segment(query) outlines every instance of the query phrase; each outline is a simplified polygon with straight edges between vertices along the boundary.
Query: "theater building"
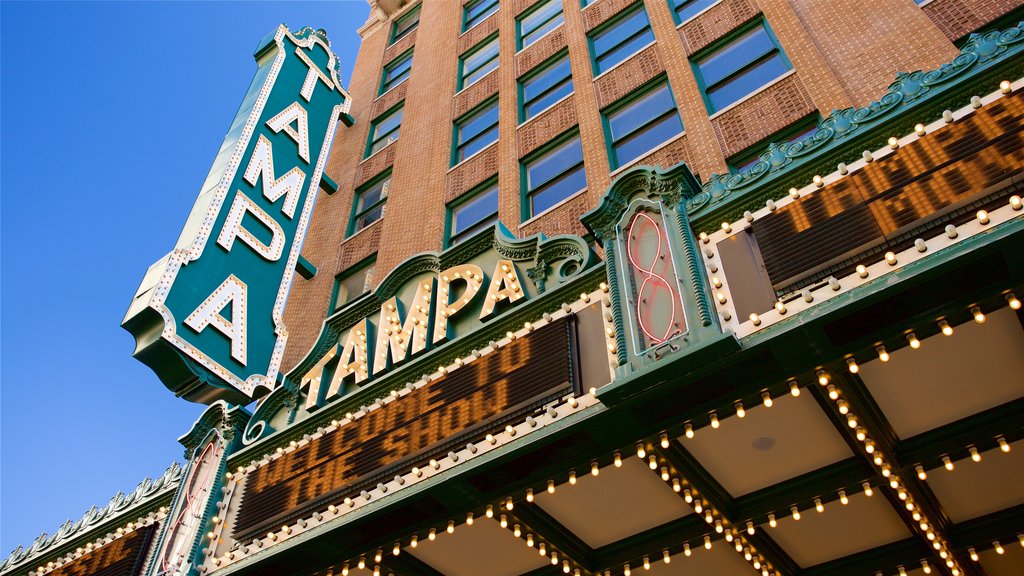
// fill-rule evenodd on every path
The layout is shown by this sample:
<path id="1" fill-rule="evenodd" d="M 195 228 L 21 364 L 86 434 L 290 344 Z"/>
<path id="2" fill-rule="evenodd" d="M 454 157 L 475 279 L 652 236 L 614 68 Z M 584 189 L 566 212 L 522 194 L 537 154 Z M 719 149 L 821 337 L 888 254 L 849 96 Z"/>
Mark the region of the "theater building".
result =
<path id="1" fill-rule="evenodd" d="M 351 82 L 342 86 L 325 32 L 281 27 L 259 45 L 256 74 L 177 244 L 147 272 L 122 324 L 137 339 L 135 354 L 172 393 L 209 406 L 195 424 L 181 423 L 187 460 L 7 557 L 0 575 L 540 576 L 545 575 L 1024 575 L 1024 314 L 1024 11 L 1016 0 L 880 0 L 870 3 L 803 0 L 373 0 Z"/>

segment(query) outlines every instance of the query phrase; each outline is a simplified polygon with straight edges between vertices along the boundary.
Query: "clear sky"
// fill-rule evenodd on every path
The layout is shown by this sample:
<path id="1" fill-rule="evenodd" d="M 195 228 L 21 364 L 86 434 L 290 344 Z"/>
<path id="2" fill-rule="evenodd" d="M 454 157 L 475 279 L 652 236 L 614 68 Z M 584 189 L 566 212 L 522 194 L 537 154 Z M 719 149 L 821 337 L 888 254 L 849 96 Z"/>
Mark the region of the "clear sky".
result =
<path id="1" fill-rule="evenodd" d="M 66 518 L 75 521 L 92 505 L 104 506 L 117 491 L 130 492 L 145 476 L 159 476 L 173 460 L 183 461 L 183 449 L 175 440 L 189 429 L 204 407 L 174 397 L 147 367 L 132 358 L 133 338 L 118 325 L 147 267 L 171 249 L 257 66 L 251 55 L 258 41 L 283 22 L 294 30 L 306 25 L 327 29 L 347 86 L 359 41 L 356 31 L 368 18 L 366 0 L 306 2 L 45 2 L 0 0 L 0 353 L 0 556 L 4 557 L 19 544 L 28 546 L 42 531 L 53 533 Z"/>

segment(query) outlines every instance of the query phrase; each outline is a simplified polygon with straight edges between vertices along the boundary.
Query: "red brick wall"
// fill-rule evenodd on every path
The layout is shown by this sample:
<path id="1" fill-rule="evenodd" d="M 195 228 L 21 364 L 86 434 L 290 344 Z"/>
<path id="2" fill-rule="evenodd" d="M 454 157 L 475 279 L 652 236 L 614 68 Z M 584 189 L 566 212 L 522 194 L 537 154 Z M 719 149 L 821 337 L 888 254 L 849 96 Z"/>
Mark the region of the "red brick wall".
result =
<path id="1" fill-rule="evenodd" d="M 934 0 L 921 8 L 924 14 L 930 18 L 938 29 L 942 31 L 950 41 L 954 41 L 982 27 L 1023 4 L 1022 0 Z"/>
<path id="2" fill-rule="evenodd" d="M 748 99 L 714 117 L 712 121 L 719 144 L 726 158 L 767 137 L 815 111 L 815 106 L 796 73 L 791 74 Z"/>
<path id="3" fill-rule="evenodd" d="M 714 5 L 698 16 L 682 24 L 679 29 L 679 34 L 688 55 L 691 55 L 726 35 L 739 26 L 755 17 L 761 11 L 753 0 L 725 0 Z"/>

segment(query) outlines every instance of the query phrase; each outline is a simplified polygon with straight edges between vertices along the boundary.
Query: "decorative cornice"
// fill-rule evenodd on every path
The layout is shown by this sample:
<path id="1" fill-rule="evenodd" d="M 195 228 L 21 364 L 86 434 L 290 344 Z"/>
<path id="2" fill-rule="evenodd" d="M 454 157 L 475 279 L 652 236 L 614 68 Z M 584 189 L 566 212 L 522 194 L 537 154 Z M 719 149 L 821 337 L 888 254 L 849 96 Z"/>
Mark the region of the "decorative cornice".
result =
<path id="1" fill-rule="evenodd" d="M 680 163 L 668 169 L 661 169 L 644 166 L 639 166 L 623 172 L 612 184 L 601 200 L 598 206 L 581 217 L 582 222 L 602 242 L 613 234 L 613 230 L 627 206 L 636 197 L 659 201 L 669 206 L 675 207 L 685 200 L 691 203 L 697 201 L 702 192 L 699 184 L 685 163 Z"/>
<path id="2" fill-rule="evenodd" d="M 185 447 L 185 458 L 190 460 L 194 452 L 204 441 L 212 430 L 217 430 L 225 441 L 229 444 L 234 438 L 239 437 L 250 419 L 250 414 L 244 407 L 231 405 L 223 400 L 219 400 L 210 405 L 200 416 L 189 431 L 177 440 Z"/>
<path id="3" fill-rule="evenodd" d="M 848 161 L 860 155 L 861 150 L 872 149 L 901 128 L 939 117 L 944 108 L 965 99 L 975 82 L 967 83 L 968 79 L 980 81 L 995 73 L 1014 75 L 1024 69 L 1024 64 L 1018 56 L 1024 49 L 1024 21 L 1015 27 L 1004 30 L 971 35 L 955 59 L 931 71 L 899 72 L 883 97 L 865 107 L 833 110 L 829 117 L 820 122 L 816 134 L 800 142 L 778 142 L 769 144 L 755 164 L 735 174 L 714 174 L 703 184 L 701 193 L 689 199 L 687 207 L 693 220 L 706 221 L 733 220 L 733 216 L 764 202 L 768 196 L 797 182 L 810 180 L 810 173 L 832 172 L 838 162 Z M 898 117 L 900 126 L 893 126 Z M 913 110 L 913 120 L 907 117 Z"/>
<path id="4" fill-rule="evenodd" d="M 62 524 L 52 536 L 44 532 L 28 547 L 19 546 L 0 565 L 0 574 L 8 574 L 18 567 L 24 567 L 45 555 L 58 552 L 61 547 L 70 545 L 90 532 L 120 518 L 131 518 L 134 511 L 164 496 L 172 495 L 177 489 L 183 477 L 183 467 L 177 462 L 173 462 L 157 480 L 147 477 L 131 492 L 127 494 L 118 491 L 103 508 L 91 507 L 76 523 L 69 520 Z"/>

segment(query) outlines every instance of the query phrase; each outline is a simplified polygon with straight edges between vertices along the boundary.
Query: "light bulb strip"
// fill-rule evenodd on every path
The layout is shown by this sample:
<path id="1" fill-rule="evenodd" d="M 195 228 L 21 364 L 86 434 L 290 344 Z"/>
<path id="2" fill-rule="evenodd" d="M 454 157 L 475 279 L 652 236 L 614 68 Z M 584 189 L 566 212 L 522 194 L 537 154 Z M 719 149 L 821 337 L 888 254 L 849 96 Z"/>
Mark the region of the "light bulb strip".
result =
<path id="1" fill-rule="evenodd" d="M 129 521 L 103 536 L 82 544 L 74 549 L 42 565 L 37 566 L 35 570 L 28 572 L 28 576 L 39 576 L 49 573 L 105 546 L 139 529 L 161 521 L 167 517 L 168 508 L 163 506 L 155 511 L 151 511 L 144 516 L 139 516 L 133 521 Z"/>

